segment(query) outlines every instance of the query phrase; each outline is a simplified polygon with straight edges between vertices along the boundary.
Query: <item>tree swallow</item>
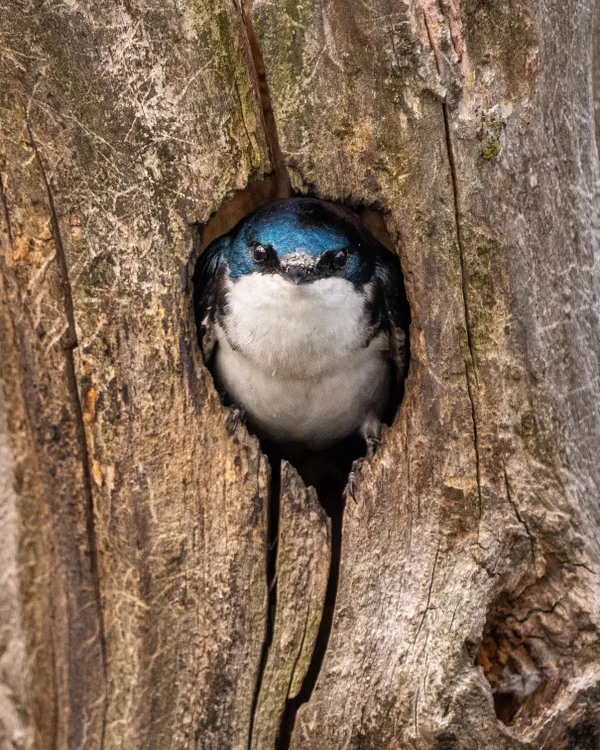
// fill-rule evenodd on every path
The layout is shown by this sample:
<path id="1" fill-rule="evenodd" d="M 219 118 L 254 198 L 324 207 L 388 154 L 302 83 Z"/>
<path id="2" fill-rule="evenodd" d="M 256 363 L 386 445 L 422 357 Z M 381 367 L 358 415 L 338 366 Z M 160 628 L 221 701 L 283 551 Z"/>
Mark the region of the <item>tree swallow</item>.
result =
<path id="1" fill-rule="evenodd" d="M 195 305 L 201 349 L 220 391 L 260 438 L 304 449 L 323 449 L 349 436 L 359 434 L 366 441 L 369 455 L 380 438 L 382 417 L 404 380 L 407 359 L 406 342 L 407 314 L 399 259 L 363 228 L 350 212 L 316 199 L 292 198 L 262 207 L 238 223 L 230 233 L 214 241 L 199 257 L 195 278 Z"/>

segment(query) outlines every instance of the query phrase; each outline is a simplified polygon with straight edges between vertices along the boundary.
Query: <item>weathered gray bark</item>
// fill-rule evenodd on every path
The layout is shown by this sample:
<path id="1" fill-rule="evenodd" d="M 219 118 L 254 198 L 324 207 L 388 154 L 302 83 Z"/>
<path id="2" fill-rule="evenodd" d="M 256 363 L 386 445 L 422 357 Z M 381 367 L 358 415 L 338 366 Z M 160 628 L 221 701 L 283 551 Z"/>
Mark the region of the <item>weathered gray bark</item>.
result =
<path id="1" fill-rule="evenodd" d="M 15 482 L 0 487 L 0 512 L 8 514 L 1 556 L 9 573 L 0 590 L 0 669 L 0 743 L 36 748 L 270 750 L 285 715 L 291 748 L 592 748 L 600 733 L 600 462 L 600 267 L 600 195 L 592 94 L 592 0 L 415 0 L 409 3 L 256 0 L 252 15 L 264 57 L 282 153 L 270 155 L 242 10 L 233 0 L 37 3 L 30 0 L 0 0 L 2 19 L 0 164 L 4 221 L 0 262 L 0 368 L 11 457 L 0 453 Z M 233 434 L 198 353 L 190 304 L 194 225 L 203 224 L 232 191 L 253 185 L 203 237 L 277 190 L 260 180 L 281 157 L 297 191 L 380 209 L 402 260 L 411 311 L 411 366 L 403 405 L 345 512 L 340 574 L 332 629 L 314 691 L 294 716 L 285 703 L 299 692 L 311 658 L 331 555 L 329 526 L 313 495 L 288 466 L 283 469 L 274 622 L 268 627 L 268 463 L 242 427 Z"/>
<path id="2" fill-rule="evenodd" d="M 594 98 L 595 123 L 596 131 L 596 140 L 599 151 L 600 149 L 600 2 L 595 1 L 594 20 L 593 60 L 593 76 Z"/>

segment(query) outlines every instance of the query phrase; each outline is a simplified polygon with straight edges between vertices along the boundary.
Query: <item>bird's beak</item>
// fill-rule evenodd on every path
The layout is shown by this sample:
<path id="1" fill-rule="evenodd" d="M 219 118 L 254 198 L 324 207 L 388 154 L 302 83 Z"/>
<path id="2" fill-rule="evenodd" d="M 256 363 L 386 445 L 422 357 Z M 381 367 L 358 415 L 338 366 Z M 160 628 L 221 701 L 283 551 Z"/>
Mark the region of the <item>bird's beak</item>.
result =
<path id="1" fill-rule="evenodd" d="M 287 270 L 286 274 L 290 281 L 291 281 L 296 285 L 300 284 L 306 281 L 309 275 L 306 269 L 302 268 L 294 267 Z"/>
<path id="2" fill-rule="evenodd" d="M 314 278 L 315 264 L 314 260 L 308 252 L 303 250 L 296 250 L 283 259 L 281 265 L 280 269 L 284 276 L 295 285 L 304 283 Z"/>

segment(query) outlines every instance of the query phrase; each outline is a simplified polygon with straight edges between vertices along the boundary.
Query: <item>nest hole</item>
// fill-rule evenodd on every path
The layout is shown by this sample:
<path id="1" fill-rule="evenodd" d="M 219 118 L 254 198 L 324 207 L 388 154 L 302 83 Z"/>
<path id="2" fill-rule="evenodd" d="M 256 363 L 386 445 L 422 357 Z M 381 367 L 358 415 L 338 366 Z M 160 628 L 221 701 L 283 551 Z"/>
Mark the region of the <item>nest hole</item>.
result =
<path id="1" fill-rule="evenodd" d="M 307 486 L 314 486 L 321 502 L 331 521 L 332 546 L 330 571 L 323 613 L 312 658 L 301 690 L 295 698 L 287 702 L 276 750 L 287 750 L 298 710 L 310 697 L 314 689 L 327 648 L 333 620 L 338 584 L 341 555 L 342 531 L 345 497 L 344 492 L 354 461 L 365 454 L 366 445 L 359 436 L 350 436 L 323 450 L 292 449 L 287 446 L 263 439 L 260 446 L 271 464 L 271 497 L 268 528 L 269 548 L 266 573 L 269 590 L 269 615 L 261 669 L 262 676 L 272 638 L 277 600 L 277 585 L 276 564 L 279 518 L 280 470 L 282 459 L 288 460 L 297 470 Z M 281 197 L 282 176 L 276 174 L 261 183 L 254 183 L 245 190 L 233 195 L 225 205 L 215 213 L 204 227 L 196 227 L 195 250 L 199 254 L 215 240 L 230 232 L 239 222 L 257 209 Z M 394 248 L 382 215 L 376 211 L 356 206 L 352 212 L 362 226 L 392 253 Z M 408 334 L 410 315 L 401 273 L 401 289 L 397 290 L 402 308 L 403 327 L 407 337 L 405 350 L 406 370 L 409 358 Z M 395 390 L 383 418 L 384 424 L 391 425 L 403 396 L 403 378 L 407 375 L 404 371 L 401 388 Z M 201 294 L 196 273 L 194 279 L 195 295 Z M 351 211 L 349 207 L 336 204 L 337 210 Z M 197 330 L 201 331 L 201 320 L 196 319 Z M 221 393 L 222 400 L 227 407 L 227 396 Z M 252 434 L 252 424 L 249 420 L 246 426 Z"/>
<path id="2" fill-rule="evenodd" d="M 288 460 L 297 470 L 307 486 L 314 486 L 325 510 L 330 516 L 339 512 L 343 494 L 354 461 L 365 455 L 365 443 L 359 436 L 351 436 L 323 450 L 291 451 L 289 448 L 265 439 L 261 439 L 261 448 L 268 457 L 276 477 L 281 460 Z M 232 192 L 225 203 L 213 214 L 205 225 L 193 226 L 194 254 L 195 259 L 215 240 L 231 231 L 237 224 L 256 210 L 281 198 L 281 178 L 275 174 L 262 180 L 251 183 L 244 190 Z M 351 206 L 340 203 L 330 203 L 358 218 L 361 225 L 391 252 L 395 253 L 394 244 L 387 230 L 382 212 L 361 205 Z M 390 402 L 383 419 L 385 425 L 391 426 L 404 394 L 402 390 Z M 410 313 L 403 282 L 399 292 L 404 309 L 405 327 L 407 337 L 406 354 L 407 364 L 409 356 L 408 332 Z M 254 435 L 251 422 L 246 422 L 246 428 Z M 220 393 L 224 405 L 228 405 L 227 399 Z M 200 292 L 194 279 L 195 295 Z M 309 195 L 302 197 L 318 197 Z M 197 320 L 197 328 L 201 323 Z"/>

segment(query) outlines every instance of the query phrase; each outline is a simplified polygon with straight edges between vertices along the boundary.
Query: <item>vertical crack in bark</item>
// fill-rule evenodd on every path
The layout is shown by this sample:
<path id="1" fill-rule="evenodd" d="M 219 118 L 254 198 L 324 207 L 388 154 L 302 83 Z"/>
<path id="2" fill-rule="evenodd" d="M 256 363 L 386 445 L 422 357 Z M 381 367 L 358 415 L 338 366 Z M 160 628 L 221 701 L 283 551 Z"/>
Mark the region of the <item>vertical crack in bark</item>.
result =
<path id="1" fill-rule="evenodd" d="M 243 0 L 243 19 L 251 54 L 251 60 L 254 70 L 254 77 L 257 94 L 262 110 L 266 138 L 276 182 L 276 198 L 287 198 L 292 196 L 293 192 L 290 179 L 281 150 L 274 114 L 272 107 L 264 60 L 260 46 L 254 30 L 251 14 L 253 0 Z"/>
<path id="2" fill-rule="evenodd" d="M 343 500 L 338 507 L 330 511 L 331 527 L 331 558 L 329 575 L 322 616 L 311 660 L 300 691 L 296 697 L 288 701 L 281 723 L 278 741 L 275 750 L 289 750 L 293 731 L 297 714 L 302 705 L 309 701 L 314 691 L 327 650 L 332 628 L 339 581 L 344 510 L 345 506 Z"/>
<path id="3" fill-rule="evenodd" d="M 448 105 L 444 102 L 442 106 L 446 144 L 450 171 L 454 208 L 455 225 L 461 271 L 461 286 L 467 339 L 473 375 L 477 388 L 479 385 L 472 336 L 472 331 L 468 297 L 468 280 L 464 256 L 464 249 L 460 214 L 456 166 L 451 138 L 448 111 Z M 476 468 L 476 475 L 479 509 L 479 522 L 482 515 L 482 493 L 480 448 L 476 406 L 469 371 L 468 364 L 465 360 L 465 369 L 467 389 L 471 407 Z"/>
<path id="4" fill-rule="evenodd" d="M 55 243 L 57 264 L 64 300 L 64 308 L 67 321 L 67 340 L 63 345 L 68 390 L 70 395 L 75 416 L 77 437 L 80 448 L 86 501 L 86 531 L 90 554 L 90 568 L 98 617 L 99 636 L 102 664 L 104 689 L 103 714 L 102 718 L 100 750 L 104 749 L 108 704 L 108 677 L 107 654 L 103 613 L 101 599 L 93 499 L 89 452 L 86 438 L 82 406 L 79 393 L 73 351 L 78 344 L 76 333 L 72 292 L 68 275 L 68 268 L 52 191 L 29 121 L 28 113 L 25 111 L 26 127 L 31 146 L 34 152 L 37 166 L 48 198 L 52 230 Z"/>
<path id="5" fill-rule="evenodd" d="M 4 185 L 4 176 L 0 171 L 0 201 L 2 204 L 5 222 L 7 230 L 7 234 L 9 243 L 9 247 L 12 251 L 13 241 L 12 230 L 11 226 L 7 200 Z"/>
<path id="6" fill-rule="evenodd" d="M 252 141 L 248 128 L 244 114 L 244 110 L 242 98 L 239 86 L 237 82 L 234 77 L 233 81 L 239 106 L 240 110 L 240 114 L 244 130 L 248 143 L 251 143 Z"/>
<path id="7" fill-rule="evenodd" d="M 462 295 L 464 311 L 467 340 L 471 361 L 474 378 L 477 386 L 479 386 L 476 363 L 472 338 L 472 329 L 468 293 L 468 280 L 464 256 L 464 248 L 462 234 L 462 228 L 460 216 L 456 166 L 451 138 L 448 111 L 448 104 L 442 103 L 443 118 L 444 122 L 446 144 L 450 170 L 454 207 L 455 223 L 461 271 L 462 289 Z"/>
<path id="8" fill-rule="evenodd" d="M 468 293 L 468 279 L 465 262 L 459 202 L 457 173 L 451 136 L 447 102 L 442 102 L 442 110 L 446 147 L 449 165 L 452 189 L 455 225 L 461 272 L 461 286 L 467 342 L 473 375 L 477 389 L 479 385 L 472 335 L 472 329 Z M 476 468 L 476 476 L 479 510 L 478 535 L 482 512 L 482 496 L 480 451 L 476 407 L 469 374 L 468 364 L 465 360 L 465 370 L 467 389 L 471 407 Z M 438 75 L 442 75 L 440 60 L 440 52 L 433 39 L 426 12 L 423 10 L 423 19 L 429 43 L 433 52 Z"/>
<path id="9" fill-rule="evenodd" d="M 277 573 L 276 566 L 278 546 L 278 534 L 281 493 L 281 461 L 278 457 L 276 460 L 270 460 L 271 472 L 269 503 L 266 573 L 268 593 L 267 626 L 261 654 L 261 659 L 256 680 L 252 705 L 251 709 L 247 749 L 253 750 L 253 736 L 259 697 L 264 677 L 269 651 L 274 636 L 275 614 L 277 602 Z"/>
<path id="10" fill-rule="evenodd" d="M 441 538 L 439 538 L 430 578 L 426 606 L 420 621 L 413 643 L 413 646 L 417 641 L 419 636 L 427 614 L 430 608 L 433 585 L 441 544 Z"/>
<path id="11" fill-rule="evenodd" d="M 422 8 L 422 15 L 429 43 L 434 55 L 435 62 L 438 75 L 442 76 L 441 75 L 440 52 L 436 44 L 435 45 L 428 19 L 426 10 Z"/>
<path id="12" fill-rule="evenodd" d="M 471 383 L 468 371 L 467 363 L 465 361 L 465 372 L 467 391 L 470 403 L 473 433 L 473 439 L 475 455 L 476 480 L 477 484 L 479 521 L 480 523 L 483 511 L 481 477 L 481 468 L 479 438 L 478 427 L 475 404 Z"/>
<path id="13" fill-rule="evenodd" d="M 302 656 L 304 644 L 306 640 L 308 626 L 309 610 L 307 605 L 304 616 L 304 625 L 302 635 L 296 656 L 292 668 L 287 688 L 287 695 L 289 695 L 294 682 L 296 670 L 299 662 Z M 283 719 L 279 730 L 282 731 L 283 723 Z"/>
<path id="14" fill-rule="evenodd" d="M 503 471 L 506 495 L 509 502 L 513 509 L 518 520 L 525 530 L 529 540 L 534 567 L 536 562 L 535 543 L 535 537 L 531 532 L 528 525 L 522 516 L 513 498 L 505 462 L 503 458 Z"/>
<path id="15" fill-rule="evenodd" d="M 296 714 L 301 705 L 308 701 L 314 689 L 326 651 L 331 630 L 338 584 L 341 547 L 343 504 L 338 516 L 332 518 L 332 557 L 323 615 L 311 661 L 300 693 L 287 703 L 280 727 L 277 750 L 285 750 L 289 747 Z M 252 0 L 243 0 L 243 17 L 254 69 L 257 93 L 262 109 L 266 138 L 276 182 L 275 198 L 287 198 L 293 195 L 292 185 L 281 150 L 267 79 L 264 60 L 251 18 Z M 269 585 L 269 608 L 267 629 L 251 713 L 250 730 L 248 741 L 248 750 L 252 750 L 252 739 L 257 707 L 270 645 L 272 641 L 277 597 L 275 564 L 277 552 L 277 531 L 280 497 L 279 481 L 273 474 L 270 509 L 270 545 L 267 562 L 267 578 Z M 279 479 L 280 465 L 276 472 Z"/>

